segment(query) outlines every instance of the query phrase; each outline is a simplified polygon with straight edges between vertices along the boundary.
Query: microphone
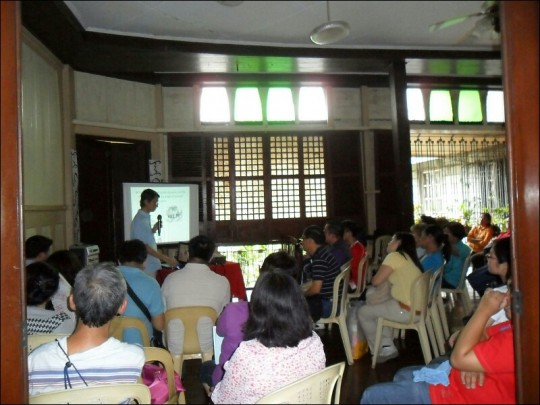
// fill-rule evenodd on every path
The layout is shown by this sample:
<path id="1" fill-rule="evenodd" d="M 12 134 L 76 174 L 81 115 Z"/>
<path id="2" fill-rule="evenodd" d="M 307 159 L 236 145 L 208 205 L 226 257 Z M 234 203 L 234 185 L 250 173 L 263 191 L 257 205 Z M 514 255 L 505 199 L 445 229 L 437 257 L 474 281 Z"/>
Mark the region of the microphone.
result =
<path id="1" fill-rule="evenodd" d="M 160 236 L 161 229 L 162 225 L 162 216 L 160 215 L 157 216 L 158 226 L 158 236 Z"/>

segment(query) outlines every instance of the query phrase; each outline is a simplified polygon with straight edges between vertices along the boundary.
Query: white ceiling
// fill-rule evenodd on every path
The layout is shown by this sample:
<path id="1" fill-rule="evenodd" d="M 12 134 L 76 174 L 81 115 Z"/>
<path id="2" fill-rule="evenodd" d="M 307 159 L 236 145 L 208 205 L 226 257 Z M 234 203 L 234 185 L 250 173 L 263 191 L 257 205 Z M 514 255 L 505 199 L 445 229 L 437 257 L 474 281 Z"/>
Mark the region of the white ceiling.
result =
<path id="1" fill-rule="evenodd" d="M 314 28 L 327 21 L 326 1 L 245 1 L 236 7 L 225 6 L 216 1 L 64 1 L 86 31 L 105 33 L 187 41 L 227 44 L 244 44 L 289 47 L 318 47 L 310 42 L 309 35 Z M 473 17 L 451 27 L 434 32 L 429 31 L 430 24 L 443 20 L 479 12 L 484 1 L 330 1 L 330 20 L 345 20 L 350 26 L 351 32 L 349 37 L 335 44 L 323 47 L 355 49 L 375 48 L 390 49 L 472 49 L 480 50 L 498 49 L 500 41 L 489 26 L 474 27 L 482 18 Z M 480 38 L 470 33 L 480 33 Z"/>

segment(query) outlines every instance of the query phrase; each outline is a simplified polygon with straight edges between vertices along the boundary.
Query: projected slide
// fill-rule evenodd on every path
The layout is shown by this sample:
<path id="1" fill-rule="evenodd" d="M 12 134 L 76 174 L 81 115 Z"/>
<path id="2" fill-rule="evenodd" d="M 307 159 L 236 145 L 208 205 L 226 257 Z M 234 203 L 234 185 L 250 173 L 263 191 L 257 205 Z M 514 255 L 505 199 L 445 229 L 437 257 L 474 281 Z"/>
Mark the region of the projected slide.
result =
<path id="1" fill-rule="evenodd" d="M 160 196 L 158 206 L 154 212 L 150 213 L 151 219 L 151 225 L 154 225 L 158 219 L 158 215 L 161 215 L 162 227 L 159 233 L 154 234 L 157 244 L 171 244 L 183 241 L 187 241 L 198 234 L 198 217 L 199 213 L 198 204 L 198 186 L 189 184 L 149 183 L 123 183 L 124 211 L 124 234 L 126 239 L 130 239 L 130 228 L 132 219 L 140 208 L 140 196 L 142 191 L 148 188 L 155 190 Z"/>

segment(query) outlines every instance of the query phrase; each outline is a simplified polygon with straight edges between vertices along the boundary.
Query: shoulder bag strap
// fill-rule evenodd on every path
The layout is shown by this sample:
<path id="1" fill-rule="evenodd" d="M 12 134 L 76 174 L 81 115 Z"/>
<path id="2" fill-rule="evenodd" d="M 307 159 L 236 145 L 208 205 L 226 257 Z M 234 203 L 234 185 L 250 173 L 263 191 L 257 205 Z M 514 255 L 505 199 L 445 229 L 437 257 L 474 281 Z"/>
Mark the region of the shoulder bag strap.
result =
<path id="1" fill-rule="evenodd" d="M 150 322 L 152 322 L 151 315 L 148 309 L 135 293 L 130 286 L 126 281 L 128 295 L 130 296 L 135 303 L 141 310 L 143 312 Z"/>

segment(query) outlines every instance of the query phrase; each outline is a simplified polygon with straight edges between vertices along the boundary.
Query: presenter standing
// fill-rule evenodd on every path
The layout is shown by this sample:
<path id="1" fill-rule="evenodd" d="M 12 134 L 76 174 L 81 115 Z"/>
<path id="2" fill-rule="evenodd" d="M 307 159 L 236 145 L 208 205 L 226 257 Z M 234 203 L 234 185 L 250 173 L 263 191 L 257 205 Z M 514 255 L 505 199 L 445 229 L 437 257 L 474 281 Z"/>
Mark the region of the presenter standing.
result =
<path id="1" fill-rule="evenodd" d="M 165 262 L 174 267 L 179 264 L 177 260 L 168 256 L 164 255 L 157 250 L 157 245 L 154 234 L 161 226 L 161 221 L 159 220 L 152 226 L 150 220 L 150 213 L 155 211 L 158 205 L 159 195 L 157 192 L 151 189 L 145 189 L 141 194 L 140 204 L 141 208 L 134 217 L 131 224 L 131 239 L 139 239 L 145 243 L 148 254 L 145 264 L 145 273 L 156 279 L 156 272 L 162 268 L 161 262 Z"/>

